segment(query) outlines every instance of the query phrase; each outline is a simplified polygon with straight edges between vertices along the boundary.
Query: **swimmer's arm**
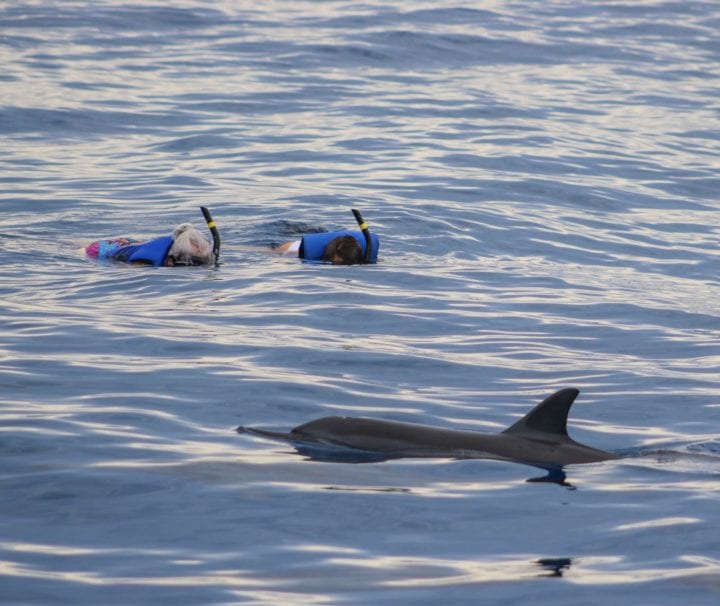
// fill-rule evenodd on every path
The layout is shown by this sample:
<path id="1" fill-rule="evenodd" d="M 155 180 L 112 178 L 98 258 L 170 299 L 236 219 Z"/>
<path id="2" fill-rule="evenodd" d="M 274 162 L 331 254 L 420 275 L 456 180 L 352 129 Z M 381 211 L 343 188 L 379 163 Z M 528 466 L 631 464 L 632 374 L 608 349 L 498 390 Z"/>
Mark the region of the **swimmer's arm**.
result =
<path id="1" fill-rule="evenodd" d="M 282 254 L 286 253 L 297 243 L 294 241 L 290 241 L 279 245 L 273 249 L 274 252 Z"/>

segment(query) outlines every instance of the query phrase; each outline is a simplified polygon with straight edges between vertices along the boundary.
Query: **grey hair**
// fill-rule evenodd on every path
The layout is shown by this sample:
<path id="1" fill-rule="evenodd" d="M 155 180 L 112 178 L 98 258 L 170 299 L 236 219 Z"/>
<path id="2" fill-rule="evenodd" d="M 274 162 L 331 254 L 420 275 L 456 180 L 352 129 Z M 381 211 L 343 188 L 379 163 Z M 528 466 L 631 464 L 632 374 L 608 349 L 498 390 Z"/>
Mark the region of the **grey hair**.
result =
<path id="1" fill-rule="evenodd" d="M 168 255 L 174 258 L 177 263 L 184 264 L 213 263 L 214 257 L 211 244 L 204 234 L 199 231 L 190 223 L 183 223 L 175 228 L 172 235 L 174 241 L 168 253 Z"/>

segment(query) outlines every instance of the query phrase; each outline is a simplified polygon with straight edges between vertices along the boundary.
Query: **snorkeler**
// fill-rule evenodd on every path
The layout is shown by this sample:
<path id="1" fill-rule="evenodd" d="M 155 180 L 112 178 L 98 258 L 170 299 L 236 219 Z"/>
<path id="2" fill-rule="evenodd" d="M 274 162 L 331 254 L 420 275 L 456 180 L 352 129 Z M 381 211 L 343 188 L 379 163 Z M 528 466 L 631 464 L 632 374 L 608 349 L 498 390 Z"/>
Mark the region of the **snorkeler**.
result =
<path id="1" fill-rule="evenodd" d="M 220 243 L 219 233 L 209 212 L 205 207 L 201 207 L 213 237 L 213 243 L 202 233 L 189 223 L 184 223 L 176 227 L 171 235 L 164 236 L 143 242 L 128 238 L 118 238 L 96 241 L 86 247 L 85 252 L 90 257 L 102 260 L 112 260 L 130 263 L 147 264 L 155 266 L 174 266 L 207 265 L 218 262 Z"/>
<path id="2" fill-rule="evenodd" d="M 379 239 L 375 234 L 371 234 L 367 225 L 357 209 L 351 209 L 362 231 L 342 231 L 306 234 L 301 239 L 284 243 L 274 248 L 275 252 L 290 256 L 297 256 L 302 259 L 313 261 L 322 261 L 334 264 L 350 265 L 376 262 L 379 248 Z"/>
<path id="3" fill-rule="evenodd" d="M 333 238 L 324 246 L 320 260 L 336 264 L 351 265 L 363 263 L 363 250 L 358 240 L 351 235 L 341 235 Z M 300 254 L 300 250 L 303 245 L 303 239 L 287 242 L 276 247 L 274 251 L 285 255 L 292 256 L 297 255 L 306 258 Z"/>

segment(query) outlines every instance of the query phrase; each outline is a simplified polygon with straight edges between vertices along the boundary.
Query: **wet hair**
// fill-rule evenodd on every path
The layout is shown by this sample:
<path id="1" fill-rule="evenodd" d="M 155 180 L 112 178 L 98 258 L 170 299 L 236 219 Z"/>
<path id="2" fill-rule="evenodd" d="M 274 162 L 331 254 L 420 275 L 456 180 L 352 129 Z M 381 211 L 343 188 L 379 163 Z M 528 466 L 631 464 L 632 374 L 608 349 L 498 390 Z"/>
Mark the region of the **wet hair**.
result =
<path id="1" fill-rule="evenodd" d="M 359 242 L 352 235 L 343 235 L 332 239 L 326 246 L 322 257 L 323 261 L 327 261 L 336 264 L 341 264 L 348 265 L 359 264 L 363 262 L 363 253 Z"/>
<path id="2" fill-rule="evenodd" d="M 176 227 L 172 235 L 174 241 L 168 253 L 168 257 L 174 265 L 200 265 L 209 264 L 214 261 L 214 256 L 211 244 L 204 234 L 199 231 L 189 223 L 185 223 Z"/>

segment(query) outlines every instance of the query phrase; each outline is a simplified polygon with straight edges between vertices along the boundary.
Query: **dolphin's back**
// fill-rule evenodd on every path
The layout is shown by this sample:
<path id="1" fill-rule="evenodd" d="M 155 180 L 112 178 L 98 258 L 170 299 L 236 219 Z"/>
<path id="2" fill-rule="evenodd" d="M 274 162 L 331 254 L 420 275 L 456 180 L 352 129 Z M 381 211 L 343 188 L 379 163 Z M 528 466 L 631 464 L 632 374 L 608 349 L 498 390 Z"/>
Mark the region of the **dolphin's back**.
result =
<path id="1" fill-rule="evenodd" d="M 296 427 L 288 435 L 290 440 L 345 446 L 361 450 L 405 456 L 418 456 L 487 457 L 546 465 L 559 465 L 596 462 L 616 458 L 613 454 L 583 445 L 572 440 L 567 434 L 567 419 L 570 408 L 579 393 L 577 389 L 569 388 L 558 391 L 544 400 L 518 421 L 499 434 L 491 434 L 474 431 L 447 429 L 418 424 L 367 418 L 332 416 L 321 418 Z"/>
<path id="2" fill-rule="evenodd" d="M 304 440 L 345 446 L 377 452 L 422 454 L 432 452 L 434 456 L 450 455 L 465 450 L 478 450 L 478 437 L 492 437 L 477 432 L 449 430 L 418 424 L 367 418 L 331 416 L 318 419 L 297 427 L 290 432 L 290 438 L 294 440 Z"/>
<path id="3" fill-rule="evenodd" d="M 579 393 L 577 389 L 569 388 L 558 391 L 544 400 L 518 421 L 499 434 L 441 428 L 418 424 L 367 418 L 332 416 L 321 418 L 296 427 L 286 434 L 242 427 L 237 431 L 278 439 L 286 439 L 294 442 L 311 443 L 347 447 L 373 453 L 401 456 L 443 457 L 468 458 L 472 457 L 501 459 L 527 463 L 545 467 L 554 467 L 568 464 L 597 462 L 617 458 L 614 454 L 586 446 L 571 439 L 567 431 L 567 421 L 569 410 Z"/>

